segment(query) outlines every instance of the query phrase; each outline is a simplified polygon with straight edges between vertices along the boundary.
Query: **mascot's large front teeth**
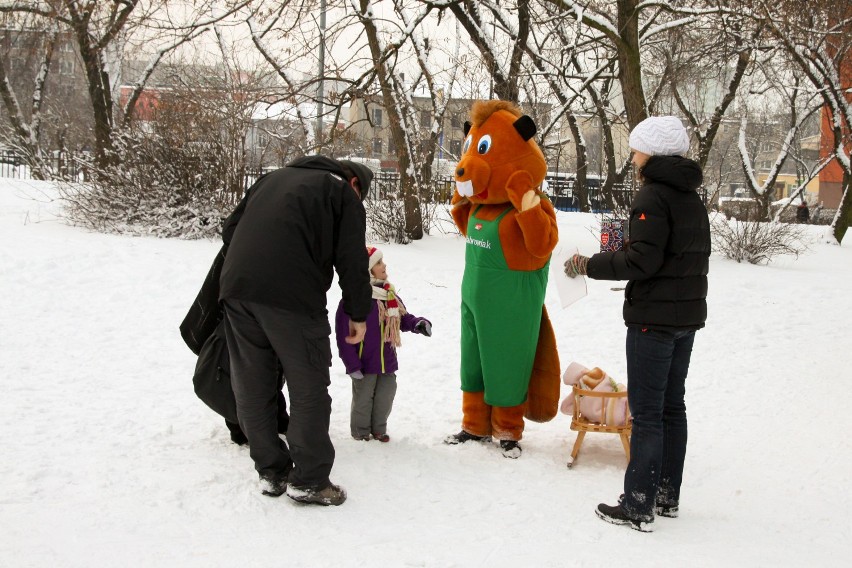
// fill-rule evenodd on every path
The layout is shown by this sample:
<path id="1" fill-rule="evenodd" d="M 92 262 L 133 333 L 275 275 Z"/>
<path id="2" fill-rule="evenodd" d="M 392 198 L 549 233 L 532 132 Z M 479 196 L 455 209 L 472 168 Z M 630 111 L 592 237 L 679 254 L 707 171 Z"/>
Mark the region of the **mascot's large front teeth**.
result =
<path id="1" fill-rule="evenodd" d="M 462 196 L 467 197 L 473 196 L 474 194 L 472 181 L 468 180 L 469 181 L 456 181 L 457 189 L 458 193 Z"/>

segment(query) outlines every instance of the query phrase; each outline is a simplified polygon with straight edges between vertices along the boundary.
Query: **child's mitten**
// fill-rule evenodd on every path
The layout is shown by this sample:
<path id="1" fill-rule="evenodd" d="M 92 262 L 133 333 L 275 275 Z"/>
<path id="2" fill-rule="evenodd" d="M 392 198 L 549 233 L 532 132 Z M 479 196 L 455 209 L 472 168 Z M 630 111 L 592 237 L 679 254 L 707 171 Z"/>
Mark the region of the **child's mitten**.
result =
<path id="1" fill-rule="evenodd" d="M 426 336 L 430 338 L 432 334 L 431 327 L 431 322 L 425 319 L 420 319 L 422 320 L 418 321 L 414 328 L 415 332 Z"/>

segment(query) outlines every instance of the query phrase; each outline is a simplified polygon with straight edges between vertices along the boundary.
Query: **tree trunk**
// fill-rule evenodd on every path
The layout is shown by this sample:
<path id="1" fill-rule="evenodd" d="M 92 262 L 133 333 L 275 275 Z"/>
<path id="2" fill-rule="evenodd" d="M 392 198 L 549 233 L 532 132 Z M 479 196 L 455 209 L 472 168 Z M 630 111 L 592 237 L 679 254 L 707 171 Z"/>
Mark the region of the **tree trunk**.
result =
<path id="1" fill-rule="evenodd" d="M 837 216 L 834 224 L 833 233 L 835 238 L 840 245 L 850 224 L 852 224 L 852 172 L 845 170 L 843 178 L 843 196 Z"/>
<path id="2" fill-rule="evenodd" d="M 588 166 L 587 153 L 585 142 L 578 124 L 575 113 L 568 111 L 566 115 L 569 127 L 575 142 L 575 149 L 577 157 L 576 162 L 576 176 L 572 194 L 577 197 L 581 211 L 586 212 L 591 211 L 587 187 L 587 170 Z"/>
<path id="3" fill-rule="evenodd" d="M 620 41 L 617 48 L 618 60 L 618 77 L 621 87 L 628 123 L 631 130 L 640 122 L 647 117 L 647 111 L 641 76 L 641 65 L 639 39 L 638 13 L 637 6 L 640 0 L 618 0 L 618 26 Z"/>
<path id="4" fill-rule="evenodd" d="M 88 90 L 92 105 L 94 128 L 95 146 L 94 150 L 96 163 L 99 168 L 104 168 L 115 163 L 116 155 L 113 149 L 113 107 L 108 74 L 102 69 L 101 54 L 88 43 L 88 30 L 75 30 L 78 34 L 78 43 L 86 73 Z"/>
<path id="5" fill-rule="evenodd" d="M 378 37 L 378 31 L 370 16 L 359 15 L 365 30 L 368 43 L 376 68 L 376 72 L 382 95 L 382 104 L 387 113 L 392 137 L 397 150 L 400 173 L 400 191 L 402 195 L 405 217 L 405 236 L 412 240 L 420 240 L 423 236 L 423 223 L 419 197 L 420 193 L 418 181 L 413 174 L 412 154 L 415 150 L 409 144 L 404 117 L 400 115 L 399 110 L 405 107 L 397 94 L 392 83 L 392 70 L 388 68 L 387 60 L 382 52 Z M 365 14 L 368 4 L 367 0 L 361 0 L 361 14 Z"/>

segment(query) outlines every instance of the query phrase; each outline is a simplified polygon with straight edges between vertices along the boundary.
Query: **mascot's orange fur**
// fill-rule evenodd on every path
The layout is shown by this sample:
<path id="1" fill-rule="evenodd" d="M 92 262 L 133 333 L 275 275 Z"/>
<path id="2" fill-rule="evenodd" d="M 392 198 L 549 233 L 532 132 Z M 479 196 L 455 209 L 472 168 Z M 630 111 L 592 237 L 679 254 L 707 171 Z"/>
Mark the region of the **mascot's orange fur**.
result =
<path id="1" fill-rule="evenodd" d="M 543 153 L 533 139 L 535 125 L 516 105 L 505 101 L 478 101 L 471 108 L 471 123 L 465 123 L 467 138 L 455 173 L 456 187 L 453 198 L 452 217 L 467 241 L 465 280 L 471 267 L 470 246 L 491 249 L 491 243 L 477 240 L 476 230 L 491 221 L 494 233 L 494 249 L 502 250 L 505 266 L 512 273 L 539 271 L 546 285 L 546 267 L 558 239 L 555 211 L 551 203 L 539 190 L 547 170 Z M 473 349 L 466 348 L 464 336 L 462 343 L 463 430 L 460 434 L 446 439 L 449 444 L 487 436 L 503 440 L 520 441 L 524 416 L 533 421 L 544 422 L 556 416 L 560 392 L 559 363 L 554 333 L 543 303 L 543 291 L 539 291 L 541 299 L 527 311 L 541 310 L 537 344 L 533 343 L 534 359 L 529 379 L 522 377 L 522 402 L 509 406 L 489 402 L 488 369 L 484 363 L 480 368 L 485 377 L 485 386 L 480 393 L 465 385 L 464 370 L 465 358 L 484 357 L 481 352 L 490 348 L 479 334 Z M 511 318 L 498 319 L 502 313 L 511 314 L 517 299 L 508 294 L 483 308 L 474 306 L 471 311 L 494 310 L 488 316 L 499 325 L 513 326 Z M 463 335 L 467 324 L 463 313 Z M 504 346 L 496 346 L 498 350 L 506 351 Z M 537 331 L 533 328 L 527 338 Z M 465 432 L 474 436 L 465 438 Z"/>

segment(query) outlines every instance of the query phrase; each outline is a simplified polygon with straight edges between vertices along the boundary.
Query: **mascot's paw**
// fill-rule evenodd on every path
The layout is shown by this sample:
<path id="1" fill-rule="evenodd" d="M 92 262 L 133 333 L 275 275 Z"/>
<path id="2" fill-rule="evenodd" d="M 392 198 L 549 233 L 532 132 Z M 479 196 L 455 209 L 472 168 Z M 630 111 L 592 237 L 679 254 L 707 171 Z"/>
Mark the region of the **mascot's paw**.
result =
<path id="1" fill-rule="evenodd" d="M 522 197 L 522 206 L 521 210 L 525 211 L 534 207 L 540 204 L 541 198 L 537 195 L 535 191 L 530 190 Z"/>
<path id="2" fill-rule="evenodd" d="M 522 449 L 518 441 L 510 440 L 501 440 L 500 443 L 501 450 L 503 457 L 511 459 L 518 459 L 522 453 Z"/>
<path id="3" fill-rule="evenodd" d="M 459 433 L 448 436 L 444 439 L 444 443 L 450 445 L 457 445 L 471 441 L 484 442 L 488 442 L 491 440 L 490 436 L 477 436 L 469 433 L 463 430 L 462 429 Z"/>
<path id="4" fill-rule="evenodd" d="M 506 192 L 509 199 L 514 208 L 520 211 L 524 211 L 524 199 L 530 207 L 534 206 L 539 202 L 534 200 L 539 196 L 535 195 L 533 178 L 527 171 L 517 171 L 510 176 L 506 183 Z"/>

